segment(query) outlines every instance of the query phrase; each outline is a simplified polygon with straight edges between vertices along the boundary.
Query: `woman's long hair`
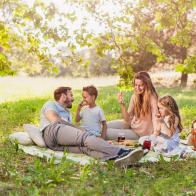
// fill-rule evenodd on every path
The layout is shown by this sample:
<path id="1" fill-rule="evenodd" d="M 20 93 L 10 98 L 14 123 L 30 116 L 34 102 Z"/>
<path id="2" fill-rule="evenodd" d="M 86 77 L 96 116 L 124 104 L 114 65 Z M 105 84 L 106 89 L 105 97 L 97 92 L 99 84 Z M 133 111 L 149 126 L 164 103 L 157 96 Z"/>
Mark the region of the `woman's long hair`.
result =
<path id="1" fill-rule="evenodd" d="M 134 77 L 133 85 L 135 85 L 135 80 L 138 79 L 142 81 L 145 87 L 144 89 L 144 93 L 140 95 L 134 92 L 133 99 L 134 109 L 134 113 L 138 118 L 141 116 L 145 117 L 150 111 L 151 113 L 151 96 L 156 96 L 154 97 L 158 98 L 158 95 L 156 91 L 154 86 L 153 85 L 150 77 L 148 73 L 144 71 L 143 71 L 136 73 Z"/>
<path id="2" fill-rule="evenodd" d="M 177 116 L 179 120 L 178 126 L 179 132 L 181 132 L 183 128 L 181 122 L 181 118 L 179 113 L 179 109 L 177 104 L 173 97 L 172 97 L 168 95 L 165 96 L 159 99 L 159 103 L 168 109 L 171 113 L 171 115 L 169 117 L 168 122 L 170 127 L 169 127 L 171 130 L 173 134 L 175 131 L 174 125 L 175 123 L 175 116 Z"/>

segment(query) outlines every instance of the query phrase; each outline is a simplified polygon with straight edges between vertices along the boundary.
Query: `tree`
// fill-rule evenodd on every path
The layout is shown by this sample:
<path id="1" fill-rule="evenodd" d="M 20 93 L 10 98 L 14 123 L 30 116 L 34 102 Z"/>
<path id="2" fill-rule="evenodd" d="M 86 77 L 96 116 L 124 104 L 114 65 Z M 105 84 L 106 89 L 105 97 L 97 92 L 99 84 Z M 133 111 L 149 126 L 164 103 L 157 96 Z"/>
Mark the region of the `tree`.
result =
<path id="1" fill-rule="evenodd" d="M 63 69 L 67 69 L 72 65 L 80 65 L 87 70 L 86 68 L 92 64 L 78 57 L 78 49 L 83 50 L 87 48 L 95 50 L 97 54 L 103 59 L 110 55 L 112 64 L 110 65 L 115 68 L 120 76 L 120 84 L 127 86 L 131 84 L 133 73 L 142 70 L 148 70 L 157 62 L 163 62 L 172 57 L 178 59 L 177 70 L 182 72 L 182 76 L 181 83 L 185 85 L 187 74 L 196 70 L 189 65 L 194 63 L 194 54 L 189 54 L 189 49 L 193 43 L 193 39 L 195 36 L 195 21 L 193 17 L 194 7 L 194 0 L 140 0 L 136 1 L 130 0 L 118 0 L 114 1 L 110 0 L 106 1 L 99 0 L 77 1 L 65 0 L 64 3 L 72 9 L 64 11 L 60 11 L 53 3 L 48 3 L 44 1 L 35 1 L 31 8 L 19 0 L 13 1 L 7 0 L 0 4 L 0 8 L 3 12 L 3 20 L 1 21 L 5 27 L 9 29 L 9 35 L 13 34 L 20 42 L 20 50 L 24 50 L 26 56 L 29 53 L 39 60 L 41 67 L 40 72 L 43 73 L 48 70 L 57 72 L 57 68 Z M 92 18 L 105 29 L 98 34 L 88 30 L 88 19 Z M 78 19 L 77 10 L 83 10 L 89 16 L 81 18 L 81 24 L 77 29 L 71 30 L 68 26 Z M 64 53 L 58 48 L 59 44 L 63 44 L 68 52 Z M 8 45 L 12 48 L 17 49 L 14 44 L 9 42 Z M 29 64 L 26 70 L 30 70 L 33 66 Z M 100 61 L 94 66 L 99 67 L 102 62 Z M 17 55 L 20 51 L 14 53 L 16 58 L 20 60 Z M 113 9 L 104 9 L 108 5 Z M 19 33 L 15 33 L 15 28 Z M 28 60 L 24 63 L 28 64 Z M 23 62 L 22 67 L 25 67 Z"/>
<path id="2" fill-rule="evenodd" d="M 56 13 L 56 7 L 52 4 L 46 6 L 45 4 L 39 1 L 35 1 L 32 8 L 20 0 L 5 0 L 0 2 L 0 10 L 2 14 L 2 17 L 0 17 L 0 28 L 1 32 L 0 41 L 1 44 L 4 49 L 1 53 L 4 57 L 4 61 L 2 61 L 2 72 L 5 72 L 5 74 L 10 74 L 6 71 L 7 69 L 19 71 L 21 67 L 24 70 L 31 70 L 32 66 L 32 61 L 28 61 L 29 58 L 34 58 L 38 60 L 39 64 L 43 70 L 45 66 L 51 72 L 56 71 L 56 66 L 51 57 L 51 54 L 49 50 L 49 44 L 52 45 L 56 42 L 62 41 L 66 36 L 66 32 L 60 37 L 55 28 L 49 27 L 48 22 Z M 44 11 L 45 15 L 43 16 L 39 12 L 40 10 Z M 18 62 L 22 65 L 17 65 L 13 62 Z M 23 62 L 20 62 L 22 58 Z"/>
<path id="3" fill-rule="evenodd" d="M 12 75 L 14 74 L 14 70 L 13 72 L 11 68 L 11 63 L 8 58 L 6 54 L 5 55 L 6 50 L 9 50 L 9 46 L 8 41 L 12 39 L 13 40 L 12 34 L 9 33 L 9 29 L 6 28 L 3 23 L 0 23 L 0 45 L 1 43 L 0 48 L 0 73 L 1 77 L 3 75 Z"/>
<path id="4" fill-rule="evenodd" d="M 196 27 L 194 15 L 195 11 L 194 9 L 195 1 L 191 0 L 183 1 L 185 0 L 157 0 L 155 6 L 156 4 L 156 20 L 159 25 L 159 29 L 165 31 L 167 36 L 163 43 L 163 47 L 166 54 L 171 54 L 169 55 L 178 58 L 180 63 L 181 64 L 177 64 L 177 71 L 180 71 L 182 73 L 181 80 L 181 86 L 184 87 L 187 85 L 188 73 L 196 73 L 196 70 L 192 63 L 195 61 L 195 56 L 190 54 L 188 50 L 194 43 L 194 38 L 196 35 Z"/>
<path id="5" fill-rule="evenodd" d="M 195 28 L 194 11 L 195 1 L 191 0 L 183 1 L 185 0 L 138 0 L 137 2 L 124 0 L 119 0 L 114 2 L 110 0 L 110 6 L 114 5 L 119 8 L 119 12 L 112 15 L 103 9 L 105 2 L 105 6 L 109 2 L 97 1 L 87 1 L 83 2 L 79 1 L 75 1 L 75 3 L 86 8 L 87 11 L 91 13 L 94 18 L 102 24 L 104 24 L 107 31 L 105 34 L 95 39 L 95 42 L 98 54 L 103 55 L 108 53 L 108 51 L 115 53 L 117 63 L 116 67 L 121 77 L 124 84 L 127 85 L 132 77 L 133 73 L 142 70 L 147 70 L 153 66 L 157 62 L 167 61 L 168 58 L 176 58 L 180 63 L 177 70 L 182 71 L 181 86 L 186 86 L 188 73 L 195 72 L 188 63 L 193 61 L 188 60 L 189 58 L 194 59 L 188 52 L 188 50 L 194 42 L 193 39 L 196 35 Z M 187 68 L 179 68 L 180 65 Z M 186 72 L 188 68 L 190 72 Z M 73 1 L 67 1 L 70 3 Z"/>

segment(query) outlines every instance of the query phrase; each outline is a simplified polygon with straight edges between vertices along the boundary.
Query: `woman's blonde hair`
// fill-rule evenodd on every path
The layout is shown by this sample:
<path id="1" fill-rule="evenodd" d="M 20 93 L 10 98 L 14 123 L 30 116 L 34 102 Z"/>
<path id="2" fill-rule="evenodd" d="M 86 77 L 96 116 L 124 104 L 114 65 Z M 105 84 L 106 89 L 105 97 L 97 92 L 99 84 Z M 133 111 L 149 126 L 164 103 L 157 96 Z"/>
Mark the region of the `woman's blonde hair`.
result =
<path id="1" fill-rule="evenodd" d="M 172 96 L 168 95 L 166 95 L 159 99 L 159 103 L 168 109 L 171 113 L 170 118 L 169 116 L 169 120 L 168 122 L 170 127 L 169 127 L 171 130 L 173 134 L 175 131 L 174 125 L 175 123 L 175 116 L 177 116 L 179 120 L 178 126 L 179 132 L 181 132 L 183 128 L 181 123 L 181 119 L 178 106 L 176 102 Z"/>
<path id="2" fill-rule="evenodd" d="M 144 92 L 143 94 L 139 95 L 136 93 L 134 93 L 133 99 L 134 109 L 134 113 L 137 117 L 144 116 L 145 116 L 150 112 L 151 108 L 151 100 L 150 100 L 152 95 L 158 98 L 158 95 L 155 89 L 155 88 L 152 83 L 150 76 L 147 72 L 143 71 L 136 73 L 134 77 L 133 84 L 134 86 L 135 84 L 135 80 L 138 79 L 142 81 L 145 87 Z"/>

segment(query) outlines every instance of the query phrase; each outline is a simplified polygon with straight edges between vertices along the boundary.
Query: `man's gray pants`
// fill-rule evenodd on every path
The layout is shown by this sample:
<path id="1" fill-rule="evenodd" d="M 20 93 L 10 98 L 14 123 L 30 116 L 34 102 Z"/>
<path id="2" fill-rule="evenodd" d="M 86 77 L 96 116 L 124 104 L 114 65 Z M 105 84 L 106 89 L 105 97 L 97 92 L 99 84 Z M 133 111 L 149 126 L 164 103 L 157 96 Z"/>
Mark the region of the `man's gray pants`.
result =
<path id="1" fill-rule="evenodd" d="M 101 138 L 97 137 L 90 133 L 82 130 L 72 125 L 67 125 L 67 123 L 57 122 L 51 124 L 44 129 L 43 137 L 47 146 L 51 149 L 54 150 L 64 151 L 65 150 L 72 153 L 86 154 L 95 158 L 103 160 L 108 160 L 113 158 L 117 156 L 120 149 L 119 147 L 110 144 Z"/>

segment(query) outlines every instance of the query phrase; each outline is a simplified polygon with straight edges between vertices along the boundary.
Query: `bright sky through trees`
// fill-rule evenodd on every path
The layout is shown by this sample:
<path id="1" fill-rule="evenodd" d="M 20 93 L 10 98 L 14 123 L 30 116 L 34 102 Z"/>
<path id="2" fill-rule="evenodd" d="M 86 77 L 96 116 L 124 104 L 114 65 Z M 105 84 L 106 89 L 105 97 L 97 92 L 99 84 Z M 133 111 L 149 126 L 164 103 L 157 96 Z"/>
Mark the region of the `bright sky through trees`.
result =
<path id="1" fill-rule="evenodd" d="M 43 2 L 49 5 L 50 3 L 54 3 L 54 5 L 58 8 L 59 12 L 63 12 L 64 13 L 72 11 L 76 13 L 77 19 L 76 21 L 72 23 L 69 21 L 64 21 L 67 26 L 69 27 L 70 31 L 70 32 L 75 30 L 81 27 L 82 23 L 86 18 L 87 20 L 87 30 L 90 31 L 95 34 L 98 34 L 104 31 L 104 26 L 95 21 L 90 14 L 85 11 L 84 9 L 78 8 L 72 5 L 71 6 L 67 4 L 61 0 L 43 0 Z M 110 1 L 105 2 L 102 7 L 102 11 L 108 13 L 110 17 L 111 16 L 120 14 L 120 5 L 119 7 L 116 3 L 115 5 L 112 0 L 108 0 Z M 22 0 L 25 2 L 31 7 L 33 4 L 35 0 Z M 55 18 L 52 20 L 51 21 L 51 25 L 54 26 L 58 25 L 57 20 L 56 21 Z M 41 16 L 44 13 L 41 13 L 41 10 L 37 10 Z"/>

